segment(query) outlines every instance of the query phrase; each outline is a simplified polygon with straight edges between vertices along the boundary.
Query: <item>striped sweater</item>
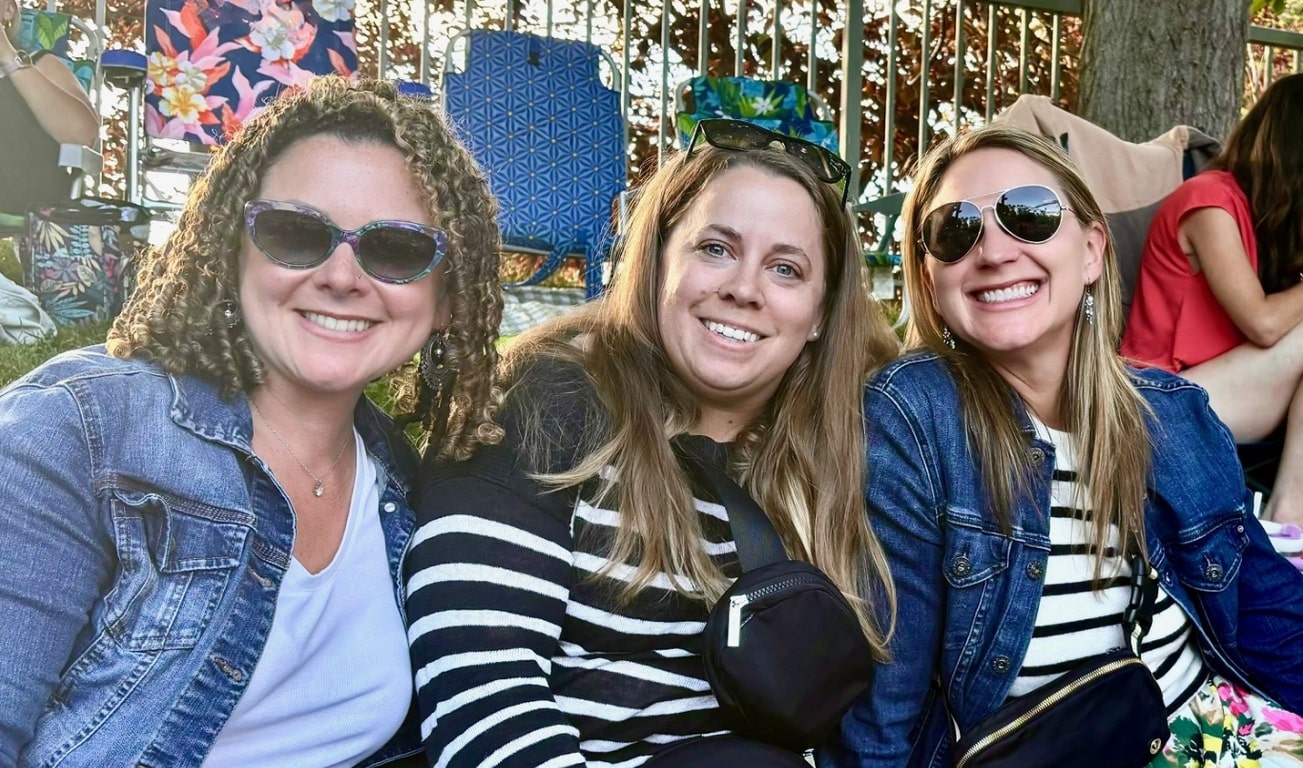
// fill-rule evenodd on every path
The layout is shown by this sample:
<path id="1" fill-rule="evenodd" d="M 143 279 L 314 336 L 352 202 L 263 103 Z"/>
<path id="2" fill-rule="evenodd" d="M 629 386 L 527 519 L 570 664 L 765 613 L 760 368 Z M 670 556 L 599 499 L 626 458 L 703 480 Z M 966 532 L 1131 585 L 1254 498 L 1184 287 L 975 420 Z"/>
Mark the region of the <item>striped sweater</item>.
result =
<path id="1" fill-rule="evenodd" d="M 1103 587 L 1097 592 L 1091 588 L 1098 547 L 1092 542 L 1094 527 L 1090 509 L 1082 510 L 1082 488 L 1077 471 L 1075 452 L 1069 435 L 1033 420 L 1039 437 L 1054 445 L 1056 460 L 1051 489 L 1050 554 L 1046 568 L 1044 586 L 1032 637 L 1020 671 L 1010 691 L 1010 696 L 1026 695 L 1082 664 L 1126 643 L 1121 617 L 1131 598 L 1131 564 L 1118 555 L 1118 531 L 1110 524 L 1104 552 Z M 1170 715 L 1187 701 L 1208 675 L 1193 633 L 1193 626 L 1178 604 L 1160 585 L 1150 630 L 1142 640 L 1141 655 L 1158 682 Z"/>
<path id="2" fill-rule="evenodd" d="M 445 467 L 426 483 L 418 506 L 418 526 L 407 557 L 409 630 L 426 753 L 435 766 L 638 766 L 660 746 L 688 737 L 726 731 L 700 661 L 706 607 L 675 592 L 669 574 L 658 574 L 652 586 L 627 603 L 619 600 L 618 587 L 635 569 L 619 563 L 601 577 L 620 512 L 586 503 L 584 490 L 546 493 L 528 477 L 512 444 L 522 397 L 545 392 L 552 409 L 547 432 L 559 446 L 582 420 L 588 394 L 556 386 L 555 371 L 547 371 L 538 384 L 514 391 L 502 418 L 509 435 L 503 445 L 482 449 L 472 460 Z M 724 508 L 700 498 L 696 504 L 706 550 L 731 578 L 740 571 Z"/>

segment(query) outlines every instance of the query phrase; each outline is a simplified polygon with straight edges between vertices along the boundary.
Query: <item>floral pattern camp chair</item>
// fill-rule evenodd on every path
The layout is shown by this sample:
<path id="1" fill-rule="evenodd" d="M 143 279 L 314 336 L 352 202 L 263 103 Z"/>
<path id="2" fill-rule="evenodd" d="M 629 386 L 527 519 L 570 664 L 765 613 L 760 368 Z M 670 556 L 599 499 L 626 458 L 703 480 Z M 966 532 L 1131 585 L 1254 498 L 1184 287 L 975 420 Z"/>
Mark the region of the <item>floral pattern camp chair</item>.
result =
<path id="1" fill-rule="evenodd" d="M 103 58 L 107 81 L 128 91 L 133 118 L 128 127 L 127 187 L 129 200 L 157 209 L 175 208 L 175 201 L 151 193 L 145 181 L 146 171 L 161 171 L 195 176 L 205 168 L 212 148 L 222 143 L 285 88 L 306 84 L 312 76 L 335 73 L 352 78 L 358 67 L 351 0 L 145 0 L 145 55 L 123 50 L 108 51 Z"/>
<path id="2" fill-rule="evenodd" d="M 145 127 L 150 137 L 179 139 L 203 145 L 219 145 L 285 87 L 305 84 L 313 75 L 333 73 L 352 77 L 357 67 L 353 12 L 354 0 L 296 0 L 287 4 L 274 0 L 149 0 L 146 4 L 145 39 L 148 62 L 145 85 Z"/>
<path id="3" fill-rule="evenodd" d="M 770 81 L 741 77 L 696 76 L 680 83 L 676 90 L 676 124 L 681 144 L 686 146 L 698 121 L 702 119 L 721 117 L 747 120 L 779 133 L 804 139 L 839 153 L 839 144 L 835 126 L 832 122 L 822 118 L 807 90 L 801 85 L 784 81 Z"/>

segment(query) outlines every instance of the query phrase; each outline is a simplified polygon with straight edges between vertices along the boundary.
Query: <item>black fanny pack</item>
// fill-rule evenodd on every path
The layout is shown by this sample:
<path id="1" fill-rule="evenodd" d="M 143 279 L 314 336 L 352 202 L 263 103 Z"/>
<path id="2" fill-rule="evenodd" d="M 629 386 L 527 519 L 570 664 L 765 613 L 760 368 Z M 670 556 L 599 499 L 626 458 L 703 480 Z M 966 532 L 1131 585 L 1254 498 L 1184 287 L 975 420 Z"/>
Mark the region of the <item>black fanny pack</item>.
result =
<path id="1" fill-rule="evenodd" d="M 714 491 L 725 507 L 744 572 L 713 608 L 706 624 L 703 654 L 707 677 L 727 722 L 736 734 L 799 752 L 828 741 L 846 712 L 871 681 L 873 672 L 872 652 L 851 605 L 827 575 L 809 563 L 789 560 L 769 519 L 752 498 L 721 470 L 681 450 L 679 459 L 695 481 Z"/>
<path id="2" fill-rule="evenodd" d="M 1026 768 L 1030 766 L 1054 766 L 1058 768 L 1141 768 L 1148 765 L 1163 747 L 1170 735 L 1164 701 L 1153 675 L 1139 657 L 1141 640 L 1150 627 L 1158 585 L 1145 560 L 1136 556 L 1133 560 L 1132 595 L 1123 623 L 1130 647 L 1118 649 L 1077 667 L 1060 678 L 1028 694 L 1006 703 L 963 735 L 952 750 L 955 768 Z"/>

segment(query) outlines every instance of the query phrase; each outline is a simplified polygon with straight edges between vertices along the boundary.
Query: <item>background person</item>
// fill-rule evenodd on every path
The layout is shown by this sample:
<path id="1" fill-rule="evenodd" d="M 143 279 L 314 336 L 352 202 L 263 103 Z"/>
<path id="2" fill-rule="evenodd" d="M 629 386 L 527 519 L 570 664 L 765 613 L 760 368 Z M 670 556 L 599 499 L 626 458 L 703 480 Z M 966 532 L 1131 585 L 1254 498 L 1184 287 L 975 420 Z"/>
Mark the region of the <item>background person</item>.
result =
<path id="1" fill-rule="evenodd" d="M 71 191 L 71 177 L 57 165 L 60 143 L 94 146 L 98 143 L 98 120 L 79 81 L 58 57 L 48 52 L 31 53 L 16 49 L 20 24 L 20 6 L 18 0 L 0 0 L 0 138 L 0 212 L 21 213 L 31 205 L 67 199 Z"/>
<path id="2" fill-rule="evenodd" d="M 1129 369 L 1114 351 L 1121 324 L 1119 274 L 1102 211 L 1064 152 L 1041 136 L 993 125 L 944 142 L 925 155 L 903 209 L 905 278 L 914 309 L 906 341 L 923 349 L 885 367 L 867 388 L 868 507 L 898 588 L 898 625 L 890 647 L 897 661 L 881 666 L 868 691 L 843 722 L 841 744 L 822 758 L 823 766 L 949 766 L 955 729 L 962 735 L 1010 699 L 1034 693 L 1066 672 L 1124 645 L 1122 613 L 1131 598 L 1129 557 L 1141 553 L 1158 573 L 1159 593 L 1141 655 L 1160 687 L 1173 735 L 1153 766 L 1241 766 L 1270 754 L 1278 765 L 1295 765 L 1303 756 L 1299 711 L 1303 711 L 1303 576 L 1273 551 L 1260 524 L 1252 516 L 1232 441 L 1198 386 L 1163 371 Z"/>
<path id="3" fill-rule="evenodd" d="M 792 139 L 774 149 L 720 148 L 728 137 L 705 132 L 705 141 L 670 159 L 638 193 L 616 279 L 605 296 L 518 339 L 510 353 L 503 444 L 484 448 L 470 461 L 442 466 L 420 486 L 419 528 L 407 560 L 410 630 L 427 756 L 441 766 L 640 765 L 658 751 L 691 738 L 728 733 L 702 666 L 703 627 L 710 607 L 741 571 L 725 510 L 680 467 L 674 450 L 688 450 L 732 474 L 768 514 L 791 556 L 817 564 L 853 599 L 875 652 L 881 653 L 887 623 L 868 619 L 870 589 L 882 596 L 887 574 L 863 513 L 861 387 L 867 369 L 896 353 L 896 340 L 867 295 L 861 251 L 839 188 L 815 175 L 825 150 Z M 805 766 L 799 755 L 750 741 L 757 752 L 753 765 Z M 746 123 L 721 126 L 734 137 L 757 129 Z"/>
<path id="4" fill-rule="evenodd" d="M 415 520 L 407 499 L 416 457 L 400 431 L 362 393 L 368 383 L 409 362 L 420 347 L 460 375 L 411 381 L 397 405 L 445 436 L 430 452 L 458 456 L 489 433 L 494 333 L 499 315 L 495 207 L 482 173 L 430 104 L 399 97 L 391 84 L 326 78 L 283 96 L 227 143 L 192 190 L 173 235 L 142 267 L 137 290 L 110 332 L 108 345 L 58 356 L 0 392 L 0 613 L 0 765 L 368 766 L 418 751 L 399 569 Z M 446 430 L 432 421 L 445 398 L 454 402 Z"/>
<path id="5" fill-rule="evenodd" d="M 1151 225 L 1141 264 L 1136 293 L 1120 351 L 1131 359 L 1179 374 L 1207 389 L 1213 409 L 1239 442 L 1261 441 L 1283 426 L 1284 440 L 1278 473 L 1264 514 L 1280 522 L 1303 523 L 1303 340 L 1303 144 L 1303 75 L 1296 74 L 1275 81 L 1236 127 L 1209 169 L 1185 182 L 1164 201 Z"/>

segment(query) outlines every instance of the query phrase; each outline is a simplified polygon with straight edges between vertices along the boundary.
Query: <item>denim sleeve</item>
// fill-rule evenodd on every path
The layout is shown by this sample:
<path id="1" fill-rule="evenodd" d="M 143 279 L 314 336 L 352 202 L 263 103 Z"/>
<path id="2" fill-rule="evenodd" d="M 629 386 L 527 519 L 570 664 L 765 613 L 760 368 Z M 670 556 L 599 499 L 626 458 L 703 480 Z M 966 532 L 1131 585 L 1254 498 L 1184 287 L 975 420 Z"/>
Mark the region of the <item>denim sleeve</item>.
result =
<path id="1" fill-rule="evenodd" d="M 91 611 L 108 583 L 114 549 L 106 523 L 99 514 L 92 486 L 93 474 L 85 424 L 74 399 L 66 389 L 20 386 L 0 393 L 0 751 L 0 765 L 13 765 L 33 734 L 37 720 L 50 701 L 79 636 L 89 628 Z"/>
<path id="2" fill-rule="evenodd" d="M 891 643 L 892 661 L 879 666 L 871 686 L 842 721 L 839 745 L 820 755 L 820 766 L 892 767 L 927 764 L 928 753 L 936 747 L 928 713 L 933 683 L 940 661 L 944 605 L 946 593 L 942 569 L 943 537 L 938 520 L 941 508 L 938 480 L 928 468 L 936 466 L 935 454 L 920 431 L 920 419 L 907 414 L 908 404 L 889 391 L 871 387 L 866 393 L 866 422 L 868 461 L 867 504 L 872 527 L 884 547 L 897 590 L 898 610 Z"/>

